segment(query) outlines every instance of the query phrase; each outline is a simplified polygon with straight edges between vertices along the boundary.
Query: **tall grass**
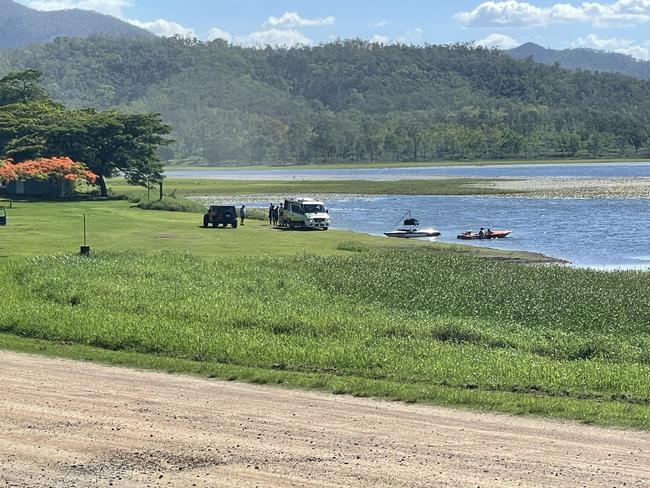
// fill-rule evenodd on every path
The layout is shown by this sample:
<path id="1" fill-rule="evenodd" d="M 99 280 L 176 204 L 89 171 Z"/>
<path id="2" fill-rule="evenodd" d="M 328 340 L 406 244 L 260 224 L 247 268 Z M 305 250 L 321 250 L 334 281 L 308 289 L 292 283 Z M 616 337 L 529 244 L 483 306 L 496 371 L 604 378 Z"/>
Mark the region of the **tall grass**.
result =
<path id="1" fill-rule="evenodd" d="M 159 200 L 143 201 L 137 197 L 137 207 L 143 210 L 154 210 L 178 212 L 197 213 L 205 213 L 207 209 L 207 205 L 188 198 L 180 197 L 173 197 L 169 196 Z M 264 208 L 247 207 L 246 212 L 246 218 L 254 220 L 260 220 L 264 221 L 268 219 L 268 209 Z M 239 215 L 239 208 L 236 208 L 238 217 Z"/>
<path id="2" fill-rule="evenodd" d="M 144 210 L 155 210 L 179 212 L 202 213 L 206 212 L 206 206 L 195 201 L 184 198 L 168 197 L 161 200 L 138 201 L 137 207 Z"/>
<path id="3" fill-rule="evenodd" d="M 381 379 L 407 385 L 439 385 L 463 389 L 529 393 L 534 395 L 612 400 L 647 406 L 650 399 L 650 275 L 646 273 L 605 273 L 556 268 L 535 268 L 435 253 L 361 250 L 352 257 L 320 257 L 307 255 L 296 257 L 202 259 L 185 252 L 140 253 L 106 252 L 87 258 L 76 256 L 39 257 L 12 261 L 0 273 L 4 293 L 0 316 L 0 331 L 23 336 L 217 363 L 276 370 L 323 373 L 346 378 Z"/>

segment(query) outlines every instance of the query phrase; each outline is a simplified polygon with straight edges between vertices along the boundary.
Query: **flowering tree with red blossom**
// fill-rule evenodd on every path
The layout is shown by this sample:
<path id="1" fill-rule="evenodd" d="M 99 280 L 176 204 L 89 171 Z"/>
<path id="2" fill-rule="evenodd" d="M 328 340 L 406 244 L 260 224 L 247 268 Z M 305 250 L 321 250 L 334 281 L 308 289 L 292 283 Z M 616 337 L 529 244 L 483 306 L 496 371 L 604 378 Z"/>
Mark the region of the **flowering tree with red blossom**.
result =
<path id="1" fill-rule="evenodd" d="M 0 161 L 0 179 L 6 182 L 35 180 L 40 181 L 61 182 L 66 182 L 73 184 L 80 181 L 84 181 L 90 184 L 95 184 L 98 176 L 81 163 L 75 162 L 68 157 L 53 157 L 51 158 L 41 158 L 22 162 L 15 164 L 10 160 Z"/>

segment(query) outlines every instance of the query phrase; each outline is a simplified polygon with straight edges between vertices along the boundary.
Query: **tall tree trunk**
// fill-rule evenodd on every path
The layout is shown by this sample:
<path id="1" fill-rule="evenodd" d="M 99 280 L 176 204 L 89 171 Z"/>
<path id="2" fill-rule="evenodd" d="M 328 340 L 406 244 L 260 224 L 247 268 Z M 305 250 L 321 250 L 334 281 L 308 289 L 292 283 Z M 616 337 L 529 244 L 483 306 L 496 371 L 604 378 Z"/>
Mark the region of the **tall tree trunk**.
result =
<path id="1" fill-rule="evenodd" d="M 106 183 L 103 176 L 99 174 L 97 181 L 99 185 L 100 189 L 100 196 L 103 197 L 108 197 L 108 195 Z"/>

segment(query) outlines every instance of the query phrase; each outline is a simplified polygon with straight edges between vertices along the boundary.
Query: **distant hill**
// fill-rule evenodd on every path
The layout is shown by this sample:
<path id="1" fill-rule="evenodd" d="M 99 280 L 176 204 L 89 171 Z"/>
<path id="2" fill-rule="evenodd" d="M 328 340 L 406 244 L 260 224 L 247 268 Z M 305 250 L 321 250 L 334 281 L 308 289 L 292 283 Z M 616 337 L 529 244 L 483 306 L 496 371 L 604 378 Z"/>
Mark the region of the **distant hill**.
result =
<path id="1" fill-rule="evenodd" d="M 87 37 L 94 35 L 104 35 L 120 37 L 153 36 L 149 32 L 113 17 L 89 11 L 79 10 L 65 10 L 45 12 L 32 9 L 11 0 L 0 0 L 0 49 L 18 48 L 30 45 L 45 43 L 62 36 Z"/>
<path id="2" fill-rule="evenodd" d="M 616 72 L 639 79 L 650 80 L 650 62 L 641 61 L 626 55 L 585 48 L 581 48 L 561 50 L 548 49 L 533 43 L 527 43 L 515 48 L 504 52 L 516 59 L 520 60 L 530 58 L 537 62 L 551 65 L 558 63 L 561 67 L 574 70 L 578 69 L 602 72 Z"/>
<path id="3" fill-rule="evenodd" d="M 650 153 L 650 82 L 614 73 L 573 72 L 556 66 L 515 59 L 499 51 L 464 44 L 419 46 L 375 44 L 356 40 L 289 49 L 253 49 L 229 44 L 221 39 L 206 43 L 184 38 L 121 38 L 94 36 L 87 38 L 58 38 L 53 42 L 0 53 L 0 78 L 11 71 L 34 69 L 44 72 L 43 87 L 56 100 L 71 108 L 92 107 L 137 112 L 157 112 L 172 125 L 174 144 L 164 150 L 165 159 L 219 163 L 248 162 L 412 161 L 440 159 L 524 159 L 563 157 L 639 157 Z"/>

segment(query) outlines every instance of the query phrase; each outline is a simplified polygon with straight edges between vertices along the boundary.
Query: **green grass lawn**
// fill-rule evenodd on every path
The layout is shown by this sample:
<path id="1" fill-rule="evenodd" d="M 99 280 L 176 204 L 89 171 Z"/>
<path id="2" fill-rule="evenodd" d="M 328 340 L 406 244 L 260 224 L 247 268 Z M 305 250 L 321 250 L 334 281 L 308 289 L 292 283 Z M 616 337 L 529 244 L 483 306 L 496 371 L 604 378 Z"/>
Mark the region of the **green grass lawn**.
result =
<path id="1" fill-rule="evenodd" d="M 13 202 L 13 209 L 8 209 L 8 226 L 0 228 L 0 258 L 68 253 L 77 252 L 83 243 L 83 214 L 86 214 L 88 243 L 92 248 L 100 250 L 174 250 L 189 251 L 207 257 L 240 256 L 284 256 L 307 252 L 323 255 L 336 254 L 348 254 L 353 251 L 345 250 L 359 245 L 368 247 L 397 249 L 419 247 L 437 251 L 451 251 L 464 254 L 474 254 L 489 257 L 537 262 L 547 262 L 548 258 L 533 253 L 493 250 L 468 246 L 437 243 L 433 246 L 427 243 L 372 237 L 367 235 L 335 230 L 309 232 L 272 230 L 265 221 L 251 219 L 237 229 L 202 229 L 202 215 L 191 213 L 141 210 L 126 201 L 83 201 L 79 202 Z M 0 206 L 8 206 L 8 202 L 0 201 Z"/>
<path id="2" fill-rule="evenodd" d="M 334 253 L 342 240 L 350 239 L 350 234 L 335 231 L 294 233 L 272 230 L 261 221 L 251 220 L 237 229 L 202 229 L 202 215 L 188 213 L 140 210 L 125 201 L 56 203 L 16 202 L 13 209 L 8 210 L 9 226 L 0 229 L 0 257 L 55 254 L 75 252 L 83 242 L 83 225 L 82 214 L 86 214 L 88 234 L 88 244 L 94 249 L 145 250 L 190 250 L 198 254 L 215 257 L 238 255 L 290 255 L 312 249 L 324 254 Z M 372 238 L 356 234 L 353 239 L 363 242 Z"/>
<path id="3" fill-rule="evenodd" d="M 499 259 L 526 256 L 452 245 L 434 245 L 336 232 L 289 232 L 270 229 L 264 222 L 252 220 L 236 230 L 201 229 L 198 214 L 138 210 L 124 201 L 68 203 L 17 203 L 9 212 L 9 226 L 0 229 L 0 282 L 3 291 L 0 309 L 0 347 L 61 356 L 198 374 L 205 376 L 315 388 L 333 392 L 533 414 L 604 424 L 650 429 L 650 273 L 630 272 L 609 273 L 556 267 L 523 265 Z M 92 256 L 81 257 L 82 212 L 87 215 Z"/>

